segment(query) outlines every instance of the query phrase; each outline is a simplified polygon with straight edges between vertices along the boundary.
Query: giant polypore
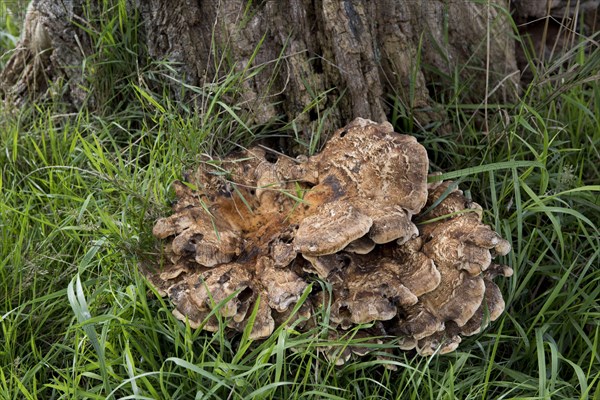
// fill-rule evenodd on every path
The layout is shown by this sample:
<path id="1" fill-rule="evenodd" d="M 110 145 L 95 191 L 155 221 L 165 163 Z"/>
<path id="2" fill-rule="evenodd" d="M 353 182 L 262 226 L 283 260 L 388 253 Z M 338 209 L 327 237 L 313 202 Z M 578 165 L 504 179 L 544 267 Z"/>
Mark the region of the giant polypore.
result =
<path id="1" fill-rule="evenodd" d="M 493 257 L 509 253 L 510 244 L 482 222 L 482 207 L 470 201 L 457 189 L 452 190 L 448 182 L 427 185 L 428 161 L 426 151 L 413 137 L 395 133 L 389 123 L 379 124 L 359 118 L 336 132 L 318 155 L 293 159 L 257 146 L 221 159 L 206 159 L 181 182 L 174 183 L 177 199 L 171 216 L 157 221 L 152 233 L 164 243 L 164 257 L 160 267 L 144 267 L 144 272 L 161 295 L 168 296 L 175 306 L 174 314 L 194 327 L 214 331 L 219 329 L 219 318 L 231 329 L 242 331 L 255 313 L 250 337 L 258 339 L 268 337 L 286 317 L 308 287 L 308 281 L 317 278 L 329 284 L 330 292 L 313 290 L 302 308 L 302 318 L 309 318 L 324 297 L 329 298 L 331 326 L 338 334 L 362 324 L 376 323 L 378 336 L 392 335 L 399 337 L 400 349 L 415 349 L 421 354 L 444 353 L 454 350 L 463 336 L 474 335 L 501 314 L 505 306 L 499 288 L 491 279 L 498 275 L 511 276 L 512 269 L 493 263 Z"/>

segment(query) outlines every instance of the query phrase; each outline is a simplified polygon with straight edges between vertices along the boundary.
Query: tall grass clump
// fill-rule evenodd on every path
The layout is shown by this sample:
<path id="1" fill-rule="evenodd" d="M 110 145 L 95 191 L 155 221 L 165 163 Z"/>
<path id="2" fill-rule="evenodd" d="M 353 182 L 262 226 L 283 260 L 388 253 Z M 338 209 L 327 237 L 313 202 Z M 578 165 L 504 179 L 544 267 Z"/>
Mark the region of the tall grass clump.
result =
<path id="1" fill-rule="evenodd" d="M 10 55 L 12 49 L 16 46 L 19 36 L 20 26 L 24 19 L 25 10 L 24 5 L 17 1 L 9 2 L 4 2 L 0 3 L 0 69 L 3 68 Z"/>
<path id="2" fill-rule="evenodd" d="M 443 110 L 449 117 L 451 129 L 442 137 L 411 121 L 411 116 L 395 100 L 398 126 L 413 133 L 429 151 L 431 171 L 458 182 L 485 209 L 484 220 L 512 242 L 514 251 L 501 260 L 515 269 L 514 277 L 499 284 L 507 300 L 507 312 L 484 333 L 465 340 L 456 352 L 443 356 L 421 357 L 411 353 L 387 352 L 395 347 L 393 340 L 373 346 L 377 356 L 361 358 L 338 368 L 323 355 L 326 350 L 364 344 L 351 333 L 337 341 L 327 339 L 327 308 L 320 311 L 323 324 L 306 333 L 293 326 L 281 327 L 266 341 L 253 342 L 246 335 L 196 330 L 174 318 L 171 305 L 156 294 L 138 271 L 138 264 L 158 259 L 161 249 L 150 234 L 155 219 L 168 213 L 173 194 L 168 186 L 203 154 L 218 156 L 259 139 L 268 128 L 254 126 L 245 108 L 229 101 L 254 68 L 241 73 L 228 69 L 226 57 L 214 60 L 225 73 L 200 87 L 180 85 L 197 97 L 193 105 L 179 103 L 158 78 L 173 75 L 174 66 L 159 60 L 147 60 L 138 45 L 139 20 L 124 17 L 125 1 L 102 2 L 104 14 L 89 14 L 87 23 L 78 20 L 97 50 L 86 61 L 87 90 L 101 101 L 72 114 L 55 104 L 32 104 L 15 111 L 0 104 L 0 399 L 226 399 L 288 398 L 293 399 L 499 399 L 597 399 L 600 395 L 600 151 L 600 52 L 596 38 L 585 39 L 556 62 L 538 70 L 516 104 L 487 105 L 487 132 L 481 133 L 484 105 L 464 104 L 461 95 L 468 89 L 455 80 L 454 92 L 446 94 Z M 309 154 L 317 150 L 319 137 L 303 142 Z M 1 25 L 2 32 L 17 35 L 8 25 Z M 289 140 L 298 140 L 291 128 Z"/>

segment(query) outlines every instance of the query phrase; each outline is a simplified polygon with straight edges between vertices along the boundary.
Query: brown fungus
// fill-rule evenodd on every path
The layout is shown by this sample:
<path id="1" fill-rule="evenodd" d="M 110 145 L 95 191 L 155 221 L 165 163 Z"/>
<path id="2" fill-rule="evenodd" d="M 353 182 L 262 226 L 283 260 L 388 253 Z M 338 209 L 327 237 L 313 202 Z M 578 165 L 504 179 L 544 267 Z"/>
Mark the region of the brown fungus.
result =
<path id="1" fill-rule="evenodd" d="M 450 190 L 451 181 L 443 183 L 431 185 L 428 200 L 428 206 L 435 205 L 430 213 L 419 216 L 420 237 L 423 242 L 420 251 L 432 260 L 441 276 L 440 283 L 436 288 L 420 297 L 418 303 L 403 310 L 403 316 L 397 322 L 393 331 L 406 337 L 408 342 L 414 344 L 418 352 L 425 355 L 432 354 L 437 348 L 442 354 L 452 351 L 460 344 L 461 336 L 468 336 L 477 333 L 491 321 L 497 319 L 504 309 L 504 302 L 497 286 L 491 280 L 498 275 L 511 276 L 513 271 L 509 267 L 490 263 L 494 255 L 506 255 L 510 249 L 510 244 L 481 222 L 481 208 L 478 204 L 470 202 L 459 189 Z M 440 198 L 445 192 L 447 197 Z"/>
<path id="2" fill-rule="evenodd" d="M 351 329 L 360 328 L 359 336 L 368 338 L 376 327 L 377 337 L 397 336 L 401 350 L 415 349 L 422 354 L 453 351 L 463 336 L 476 334 L 503 311 L 504 303 L 499 289 L 492 280 L 496 275 L 511 276 L 510 268 L 492 263 L 494 256 L 509 253 L 510 244 L 481 222 L 482 210 L 448 182 L 427 185 L 428 160 L 425 149 L 412 137 L 395 133 L 389 123 L 378 124 L 359 118 L 336 132 L 319 155 L 294 159 L 256 146 L 220 160 L 205 159 L 196 170 L 186 174 L 186 183 L 174 182 L 177 199 L 172 216 L 158 220 L 152 233 L 165 243 L 161 268 L 144 267 L 144 271 L 161 296 L 168 295 L 175 306 L 174 314 L 192 326 L 214 331 L 223 325 L 238 331 L 243 330 L 253 314 L 252 338 L 268 337 L 276 326 L 292 318 L 291 311 L 308 288 L 307 280 L 312 275 L 329 284 L 330 292 L 312 291 L 295 318 L 310 319 L 315 307 L 330 305 L 330 323 L 335 337 L 344 337 Z M 367 353 L 359 349 L 352 349 L 353 354 Z"/>

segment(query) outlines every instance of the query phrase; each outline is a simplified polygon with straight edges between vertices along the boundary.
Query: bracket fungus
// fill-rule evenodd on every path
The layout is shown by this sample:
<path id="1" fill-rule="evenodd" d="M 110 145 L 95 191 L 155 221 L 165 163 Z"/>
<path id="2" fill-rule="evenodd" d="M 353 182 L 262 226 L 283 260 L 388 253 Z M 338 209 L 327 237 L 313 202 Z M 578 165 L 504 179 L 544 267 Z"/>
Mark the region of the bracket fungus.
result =
<path id="1" fill-rule="evenodd" d="M 428 162 L 426 151 L 413 137 L 395 133 L 389 123 L 379 124 L 359 118 L 335 133 L 320 153 L 314 156 L 293 159 L 256 146 L 220 160 L 206 159 L 182 181 L 173 183 L 177 198 L 172 215 L 156 222 L 152 233 L 165 244 L 161 268 L 143 267 L 145 274 L 161 296 L 168 296 L 175 306 L 174 314 L 191 325 L 211 331 L 219 329 L 219 319 L 229 328 L 242 331 L 253 316 L 250 338 L 266 338 L 288 317 L 315 277 L 329 284 L 330 291 L 312 290 L 299 312 L 308 320 L 325 297 L 330 305 L 330 326 L 336 336 L 361 324 L 373 323 L 378 336 L 396 336 L 401 350 L 415 349 L 422 355 L 455 350 L 463 336 L 476 334 L 503 312 L 504 304 L 499 288 L 492 280 L 496 275 L 511 276 L 510 267 L 492 263 L 493 257 L 510 252 L 510 244 L 481 221 L 482 208 L 469 200 L 449 182 L 427 184 Z"/>

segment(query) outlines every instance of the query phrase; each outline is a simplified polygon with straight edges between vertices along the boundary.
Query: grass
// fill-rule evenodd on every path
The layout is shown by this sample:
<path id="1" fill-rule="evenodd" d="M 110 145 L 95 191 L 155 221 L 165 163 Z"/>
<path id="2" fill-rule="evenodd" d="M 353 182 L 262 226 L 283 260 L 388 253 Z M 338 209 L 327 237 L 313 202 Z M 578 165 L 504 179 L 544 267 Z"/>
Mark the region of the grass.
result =
<path id="1" fill-rule="evenodd" d="M 15 113 L 3 108 L 0 118 L 0 399 L 210 398 L 419 399 L 600 399 L 600 90 L 593 78 L 600 74 L 600 50 L 582 51 L 583 42 L 561 66 L 562 82 L 541 71 L 517 103 L 489 111 L 488 133 L 482 136 L 477 123 L 478 110 L 459 101 L 465 87 L 457 87 L 444 106 L 455 127 L 447 137 L 415 128 L 413 133 L 428 150 L 434 171 L 446 171 L 446 178 L 457 179 L 486 210 L 484 219 L 513 243 L 514 251 L 502 259 L 515 270 L 514 277 L 499 284 L 507 300 L 507 312 L 484 333 L 468 339 L 452 355 L 425 357 L 396 352 L 384 360 L 366 357 L 337 368 L 323 356 L 328 345 L 340 349 L 358 340 L 351 336 L 337 341 L 315 340 L 323 328 L 302 334 L 292 327 L 280 328 L 266 341 L 253 343 L 245 336 L 194 330 L 172 317 L 170 304 L 154 294 L 138 271 L 137 264 L 156 255 L 158 248 L 150 233 L 154 219 L 169 214 L 170 185 L 203 152 L 218 155 L 256 139 L 257 127 L 248 125 L 237 107 L 226 102 L 244 77 L 232 73 L 223 81 L 210 83 L 214 95 L 202 97 L 205 88 L 191 88 L 203 99 L 201 109 L 188 110 L 149 86 L 137 85 L 170 66 L 156 63 L 130 70 L 122 69 L 130 62 L 102 64 L 118 77 L 119 96 L 109 97 L 104 73 L 88 89 L 102 94 L 119 112 L 94 114 L 87 109 L 68 115 L 60 104 L 34 104 Z M 100 35 L 96 42 L 106 57 L 130 57 L 110 35 Z M 118 9 L 113 23 L 105 22 L 100 30 L 133 37 L 136 29 L 118 24 Z M 318 138 L 306 144 L 310 153 L 318 147 Z M 380 352 L 394 347 L 394 343 L 383 343 Z M 397 371 L 383 368 L 385 364 L 397 367 Z"/>

